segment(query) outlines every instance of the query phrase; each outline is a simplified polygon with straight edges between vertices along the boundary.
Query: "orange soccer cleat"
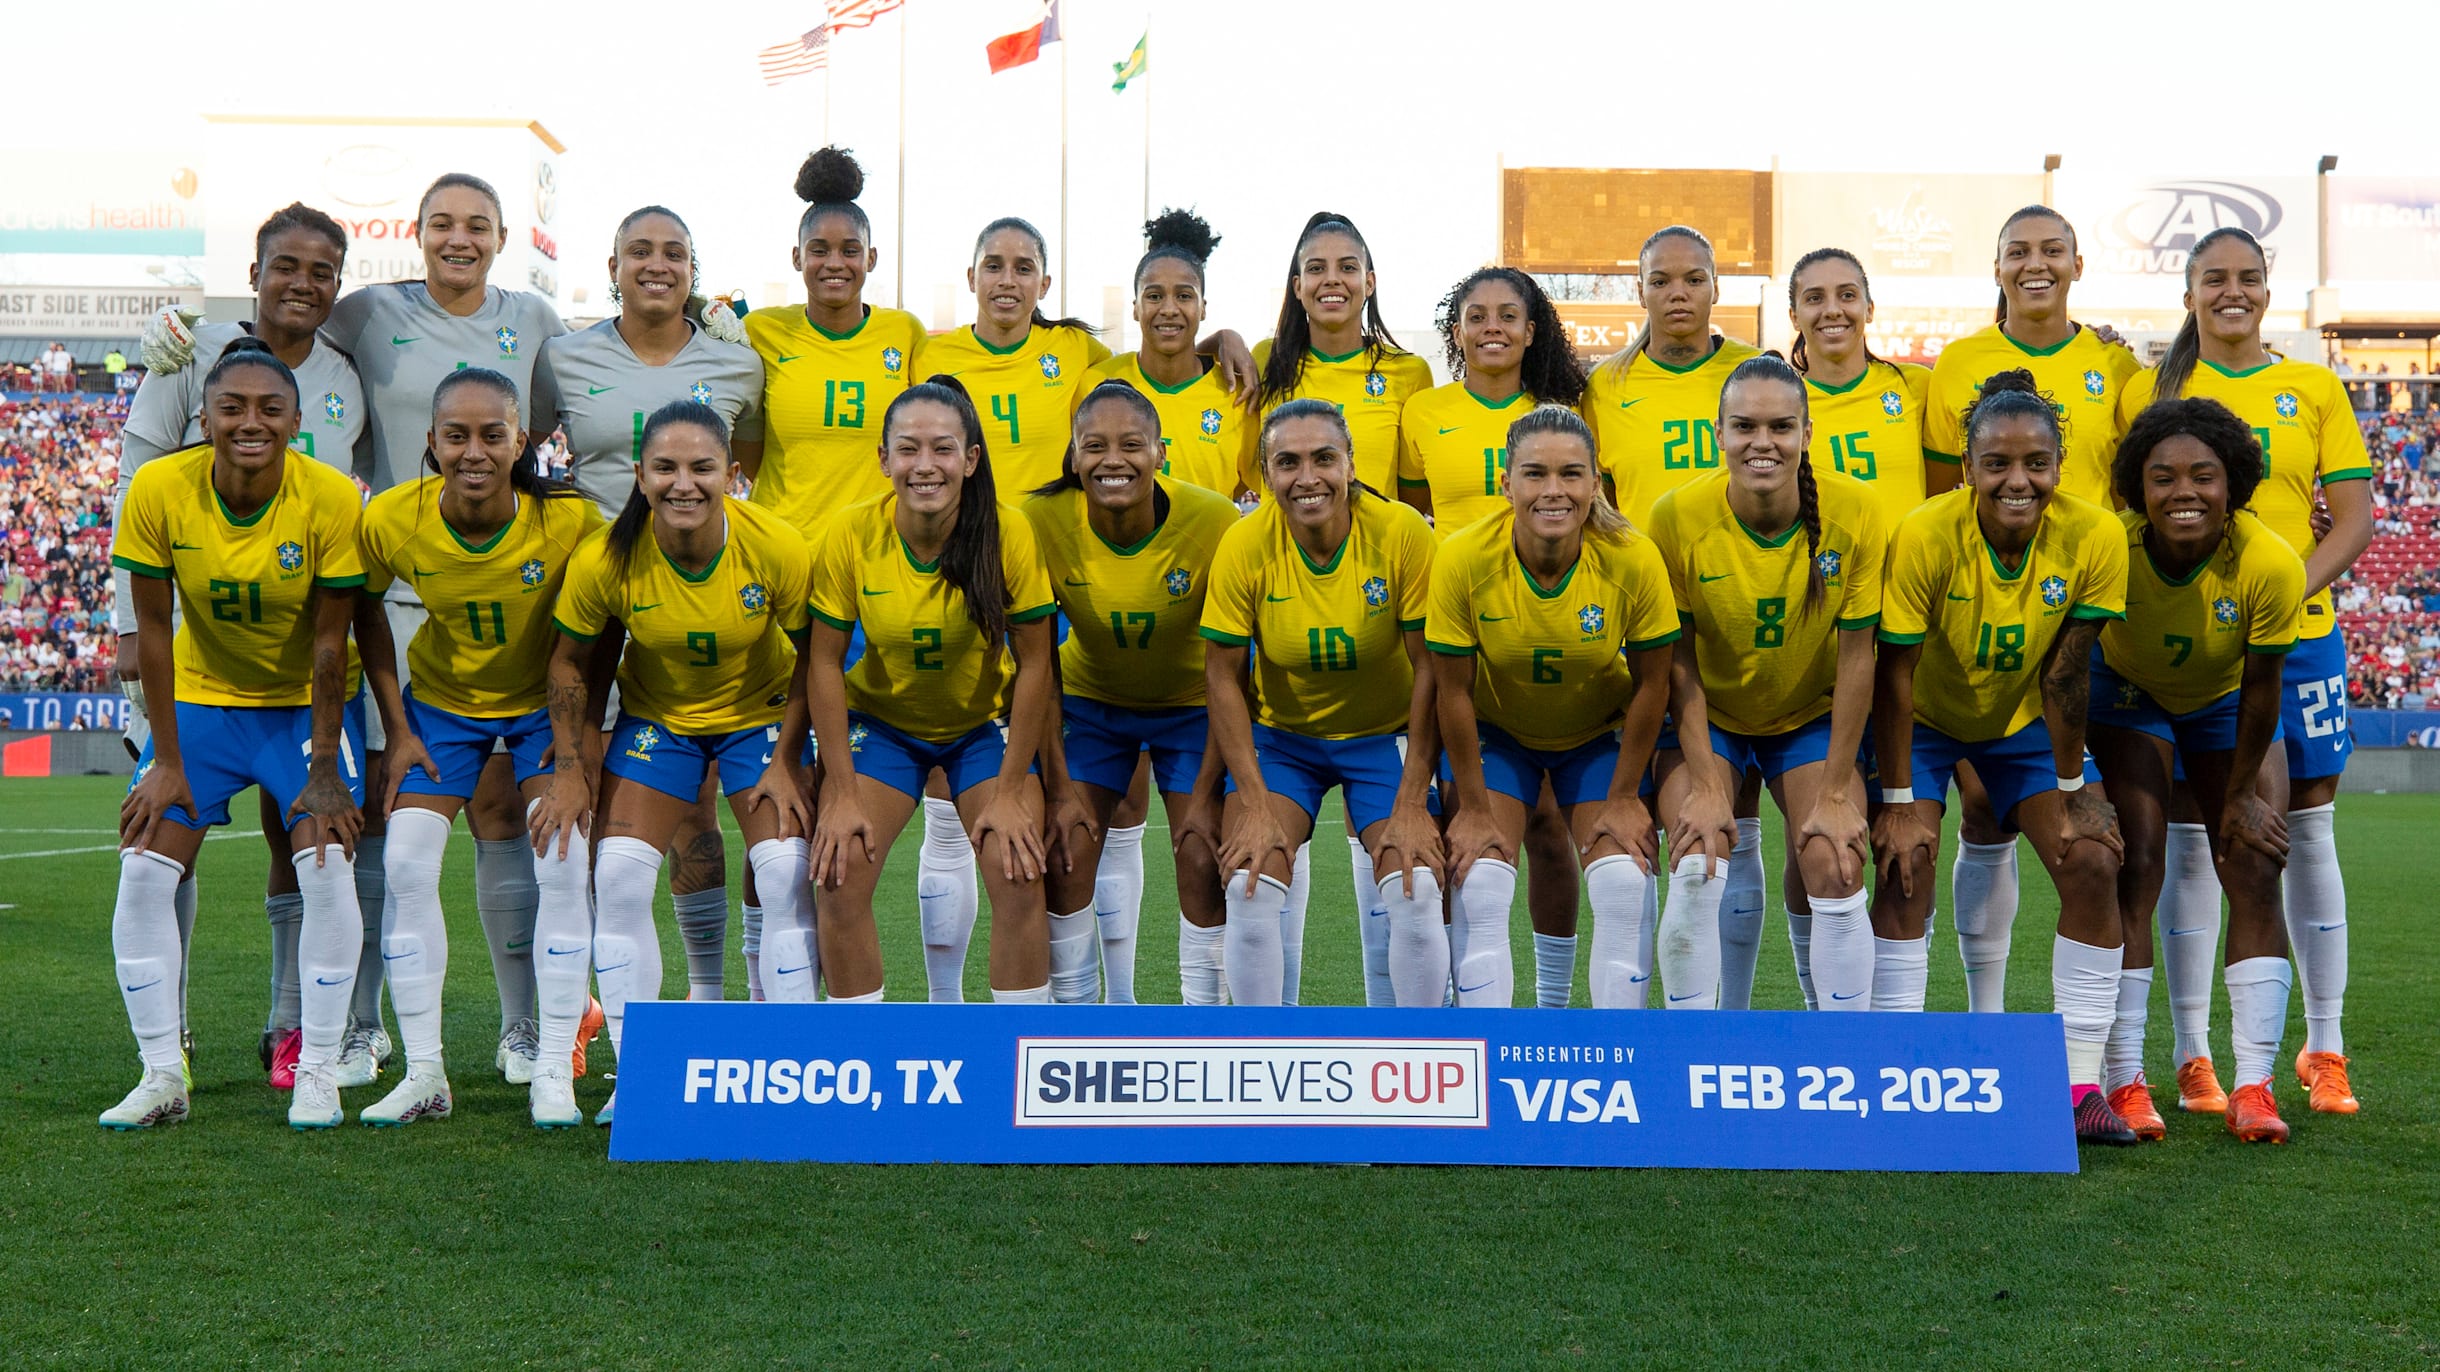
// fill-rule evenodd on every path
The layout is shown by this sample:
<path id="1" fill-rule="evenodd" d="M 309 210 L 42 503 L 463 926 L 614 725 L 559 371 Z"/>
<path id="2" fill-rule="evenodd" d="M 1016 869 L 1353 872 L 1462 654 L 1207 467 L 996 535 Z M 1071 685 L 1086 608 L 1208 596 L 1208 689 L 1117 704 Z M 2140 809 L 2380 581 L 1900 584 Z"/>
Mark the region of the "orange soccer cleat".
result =
<path id="1" fill-rule="evenodd" d="M 599 1000 L 589 998 L 587 1007 L 580 1021 L 571 1060 L 573 1078 L 581 1078 L 587 1073 L 587 1047 L 604 1029 L 607 1022 Z"/>
<path id="2" fill-rule="evenodd" d="M 2352 1092 L 2348 1076 L 2349 1059 L 2341 1054 L 2326 1052 L 2300 1052 L 2295 1062 L 2295 1070 L 2300 1082 L 2308 1089 L 2308 1104 L 2312 1110 L 2322 1113 L 2352 1114 L 2358 1112 L 2359 1104 Z"/>
<path id="3" fill-rule="evenodd" d="M 2158 1141 L 2166 1136 L 2166 1126 L 2152 1099 L 2148 1083 L 2139 1079 L 2108 1094 L 2108 1102 L 2111 1109 L 2119 1115 L 2141 1141 Z"/>
<path id="4" fill-rule="evenodd" d="M 2214 1064 L 2208 1056 L 2198 1056 L 2180 1064 L 2176 1074 L 2180 1110 L 2190 1113 L 2223 1113 L 2228 1109 L 2229 1099 L 2218 1081 Z"/>
<path id="5" fill-rule="evenodd" d="M 2233 1096 L 2225 1113 L 2225 1126 L 2230 1133 L 2245 1142 L 2286 1143 L 2290 1136 L 2289 1126 L 2278 1115 L 2270 1083 L 2266 1081 L 2240 1086 Z"/>

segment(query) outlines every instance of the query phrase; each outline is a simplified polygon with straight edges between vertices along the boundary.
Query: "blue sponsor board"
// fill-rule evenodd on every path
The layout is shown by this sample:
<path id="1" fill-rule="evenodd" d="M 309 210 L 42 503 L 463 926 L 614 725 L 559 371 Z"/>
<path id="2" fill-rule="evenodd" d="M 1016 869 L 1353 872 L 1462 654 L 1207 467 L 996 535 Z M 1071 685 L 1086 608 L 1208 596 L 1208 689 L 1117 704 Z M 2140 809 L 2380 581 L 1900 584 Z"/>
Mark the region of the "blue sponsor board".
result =
<path id="1" fill-rule="evenodd" d="M 1549 1166 L 1639 1166 L 1914 1171 L 2076 1171 L 2061 1023 L 2055 1015 L 1439 1010 L 653 1003 L 629 1007 L 610 1156 L 621 1161 L 723 1160 L 1014 1163 L 1351 1162 Z"/>
<path id="2" fill-rule="evenodd" d="M 132 707 L 121 693 L 34 692 L 0 694 L 0 728 L 33 731 L 98 730 L 123 731 Z"/>

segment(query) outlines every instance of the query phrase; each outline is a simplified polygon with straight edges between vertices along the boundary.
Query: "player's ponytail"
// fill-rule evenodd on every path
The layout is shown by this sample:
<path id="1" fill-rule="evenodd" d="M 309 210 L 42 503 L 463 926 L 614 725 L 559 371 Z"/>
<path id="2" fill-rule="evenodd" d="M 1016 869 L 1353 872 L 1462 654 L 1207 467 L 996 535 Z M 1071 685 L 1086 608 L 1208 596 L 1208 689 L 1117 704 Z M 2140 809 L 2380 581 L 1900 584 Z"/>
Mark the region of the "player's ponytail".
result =
<path id="1" fill-rule="evenodd" d="M 2004 220 L 1998 241 L 2004 244 L 2009 231 L 2020 222 L 2030 218 L 2045 217 L 2056 220 L 2065 231 L 2072 257 L 2077 251 L 2077 242 L 2074 228 L 2064 215 L 2049 206 L 2038 204 L 2023 206 Z M 2006 323 L 2006 297 L 2004 287 L 1999 293 L 1995 322 Z M 2061 290 L 2064 295 L 2067 283 L 2061 282 Z"/>
<path id="2" fill-rule="evenodd" d="M 2049 430 L 2055 446 L 2064 451 L 2064 433 L 2061 417 L 2049 393 L 2042 391 L 2030 369 L 2014 368 L 1991 375 L 1978 388 L 1977 396 L 1964 413 L 1961 423 L 1969 456 L 1981 430 L 1995 420 L 2011 417 L 2035 418 Z"/>
<path id="3" fill-rule="evenodd" d="M 1529 275 L 1510 267 L 1493 266 L 1477 269 L 1459 282 L 1441 301 L 1436 314 L 1436 326 L 1443 339 L 1446 359 L 1454 376 L 1462 379 L 1465 373 L 1460 333 L 1466 299 L 1477 287 L 1494 280 L 1505 284 L 1519 295 L 1535 337 L 1524 348 L 1520 366 L 1520 386 L 1534 401 L 1572 407 L 1579 402 L 1588 383 L 1587 371 L 1576 354 L 1568 329 L 1547 294 Z"/>
<path id="4" fill-rule="evenodd" d="M 1047 270 L 1048 262 L 1047 243 L 1040 231 L 1028 221 L 1019 217 L 1005 216 L 989 222 L 978 235 L 970 263 L 979 262 L 985 246 L 993 235 L 1002 231 L 1012 229 L 1023 233 L 1033 241 L 1037 256 Z M 1046 329 L 1073 329 L 1089 335 L 1098 335 L 1098 329 L 1079 318 L 1071 316 L 1051 318 L 1037 304 L 1031 313 L 1031 327 Z"/>
<path id="5" fill-rule="evenodd" d="M 690 400 L 681 400 L 663 406 L 646 417 L 636 448 L 639 456 L 650 452 L 653 440 L 665 429 L 682 425 L 694 426 L 712 435 L 724 457 L 731 461 L 728 425 L 712 407 Z M 606 535 L 612 561 L 623 581 L 628 576 L 634 554 L 653 516 L 639 480 Z"/>
<path id="6" fill-rule="evenodd" d="M 1296 289 L 1304 253 L 1314 238 L 1325 233 L 1345 234 L 1357 244 L 1367 273 L 1376 269 L 1367 241 L 1348 217 L 1324 210 L 1311 216 L 1300 234 L 1291 258 L 1280 311 L 1274 330 L 1271 351 L 1261 376 L 1256 411 L 1266 411 L 1298 388 L 1311 347 L 1312 327 Z M 1368 292 L 1364 308 L 1364 339 L 1369 364 L 1376 366 L 1387 351 L 1402 351 L 1388 330 L 1380 310 L 1377 292 Z"/>
<path id="7" fill-rule="evenodd" d="M 2155 372 L 2153 394 L 2156 400 L 2172 400 L 2180 398 L 2199 358 L 2199 320 L 2196 310 L 2189 309 L 2167 352 Z M 2190 296 L 2193 292 L 2197 264 L 2206 248 L 2225 239 L 2237 239 L 2251 249 L 2267 270 L 2267 257 L 2258 240 L 2242 227 L 2226 226 L 2212 230 L 2196 241 L 2189 254 L 2185 272 L 2185 289 Z"/>
<path id="8" fill-rule="evenodd" d="M 1716 280 L 1716 260 L 1711 242 L 1699 231 L 1687 225 L 1669 225 L 1657 230 L 1646 239 L 1639 250 L 1637 278 L 1640 298 L 1643 262 L 1648 259 L 1652 248 L 1664 238 L 1680 238 L 1695 244 L 1703 253 L 1707 269 L 1712 271 Z M 1648 351 L 1653 329 L 1647 309 L 1645 322 L 1635 338 L 1627 348 L 1609 358 L 1603 365 L 1603 369 L 1621 373 L 1631 366 L 1637 356 Z M 1723 344 L 1723 337 L 1714 333 L 1710 340 L 1714 352 Z"/>
<path id="9" fill-rule="evenodd" d="M 993 666 L 1006 643 L 1011 598 L 1001 554 L 998 500 L 982 424 L 963 383 L 953 376 L 939 373 L 904 390 L 886 409 L 882 425 L 882 445 L 886 452 L 899 414 L 911 404 L 930 403 L 947 407 L 960 421 L 966 449 L 976 454 L 976 467 L 961 483 L 955 520 L 937 561 L 940 577 L 963 595 L 968 617 L 980 633 L 986 648 L 986 670 Z"/>

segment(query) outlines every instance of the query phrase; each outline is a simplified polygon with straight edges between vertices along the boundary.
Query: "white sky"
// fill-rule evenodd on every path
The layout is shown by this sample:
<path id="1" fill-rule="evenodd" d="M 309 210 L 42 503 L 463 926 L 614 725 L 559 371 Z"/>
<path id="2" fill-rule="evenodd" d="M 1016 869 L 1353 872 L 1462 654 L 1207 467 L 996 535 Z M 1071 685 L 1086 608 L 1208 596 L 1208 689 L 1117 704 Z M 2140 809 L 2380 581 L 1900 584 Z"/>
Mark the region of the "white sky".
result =
<path id="1" fill-rule="evenodd" d="M 2041 156 L 2169 174 L 2309 173 L 2318 153 L 2340 153 L 2345 172 L 2428 172 L 2435 123 L 2419 77 L 2440 32 L 2431 4 L 2108 3 L 1654 4 L 1412 0 L 1063 0 L 1070 93 L 1069 310 L 1099 322 L 1103 285 L 1123 283 L 1140 249 L 1145 98 L 1152 104 L 1153 203 L 1197 205 L 1226 239 L 1212 265 L 1213 318 L 1255 339 L 1269 333 L 1295 228 L 1318 207 L 1350 213 L 1372 239 L 1392 326 L 1419 336 L 1444 286 L 1495 252 L 1498 165 L 1687 166 L 1904 171 L 2039 171 Z M 68 129 L 103 150 L 113 138 L 202 143 L 198 112 L 496 115 L 538 119 L 563 140 L 562 268 L 600 297 L 596 254 L 625 210 L 657 200 L 690 219 L 711 288 L 789 286 L 796 165 L 829 132 L 864 160 L 878 241 L 894 248 L 899 14 L 835 38 L 832 71 L 764 88 L 754 54 L 819 20 L 819 0 L 653 7 L 547 0 L 482 7 L 132 3 L 101 8 L 45 3 L 12 16 L 7 104 L 21 133 L 52 128 L 42 109 L 120 116 L 117 130 Z M 1013 212 L 1059 234 L 1059 48 L 1030 68 L 988 76 L 982 45 L 1025 19 L 1029 0 L 910 0 L 906 305 L 930 323 L 983 221 Z M 1108 76 L 1150 21 L 1151 76 L 1113 96 Z M 866 298 L 888 304 L 894 268 L 885 262 Z"/>

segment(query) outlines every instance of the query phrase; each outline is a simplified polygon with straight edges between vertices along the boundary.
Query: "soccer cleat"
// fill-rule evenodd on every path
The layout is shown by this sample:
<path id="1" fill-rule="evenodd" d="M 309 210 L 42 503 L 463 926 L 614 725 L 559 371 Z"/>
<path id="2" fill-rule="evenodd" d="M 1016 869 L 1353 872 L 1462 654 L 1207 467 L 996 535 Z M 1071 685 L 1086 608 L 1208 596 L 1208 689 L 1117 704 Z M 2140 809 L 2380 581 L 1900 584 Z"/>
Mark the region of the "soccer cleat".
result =
<path id="1" fill-rule="evenodd" d="M 267 1028 L 262 1034 L 258 1043 L 258 1051 L 262 1066 L 267 1073 L 271 1070 L 278 1041 L 282 1037 L 283 1031 Z"/>
<path id="2" fill-rule="evenodd" d="M 297 1062 L 301 1051 L 301 1030 L 291 1028 L 265 1036 L 267 1040 L 277 1038 L 268 1049 L 268 1082 L 274 1089 L 289 1090 L 294 1088 Z"/>
<path id="3" fill-rule="evenodd" d="M 372 1127 L 399 1127 L 422 1120 L 446 1118 L 452 1111 L 452 1097 L 443 1064 L 433 1063 L 411 1063 L 401 1082 L 378 1103 L 360 1111 L 360 1122 Z"/>
<path id="4" fill-rule="evenodd" d="M 538 1051 L 538 1027 L 532 1018 L 518 1018 L 505 1024 L 495 1057 L 495 1064 L 510 1085 L 528 1084 L 534 1079 L 536 1058 Z"/>
<path id="5" fill-rule="evenodd" d="M 580 1021 L 571 1060 L 573 1077 L 580 1078 L 587 1074 L 587 1045 L 600 1035 L 606 1025 L 606 1017 L 598 1000 L 589 998 L 587 1007 Z"/>
<path id="6" fill-rule="evenodd" d="M 616 1094 L 615 1087 L 611 1095 L 597 1112 L 593 1122 L 598 1127 L 613 1127 Z"/>
<path id="7" fill-rule="evenodd" d="M 120 1131 L 142 1129 L 185 1121 L 189 1111 L 189 1093 L 180 1073 L 164 1069 L 147 1068 L 136 1087 L 114 1107 L 98 1116 L 98 1124 L 103 1128 Z"/>
<path id="8" fill-rule="evenodd" d="M 379 1077 L 380 1061 L 375 1035 L 378 1031 L 371 1027 L 351 1023 L 343 1036 L 340 1051 L 330 1070 L 336 1085 L 340 1087 L 358 1087 L 371 1084 Z"/>
<path id="9" fill-rule="evenodd" d="M 328 1066 L 317 1069 L 298 1068 L 288 1117 L 291 1127 L 298 1130 L 332 1129 L 342 1122 L 343 1114 L 337 1081 Z"/>
<path id="10" fill-rule="evenodd" d="M 2139 1140 L 2157 1141 L 2166 1137 L 2166 1126 L 2152 1099 L 2148 1083 L 2138 1080 L 2109 1093 L 2108 1104 L 2111 1110 L 2118 1114 Z"/>
<path id="11" fill-rule="evenodd" d="M 192 1091 L 192 1066 L 196 1056 L 196 1048 L 191 1029 L 181 1029 L 180 1042 L 182 1065 L 182 1075 L 188 1090 Z"/>
<path id="12" fill-rule="evenodd" d="M 529 1086 L 529 1104 L 532 1121 L 537 1128 L 548 1130 L 576 1127 L 584 1123 L 584 1117 L 575 1100 L 571 1076 L 567 1072 L 538 1067 Z"/>
<path id="13" fill-rule="evenodd" d="M 386 1065 L 394 1056 L 394 1046 L 392 1040 L 381 1023 L 377 1020 L 371 1027 L 372 1054 L 377 1068 Z"/>
<path id="14" fill-rule="evenodd" d="M 2229 1133 L 2246 1142 L 2286 1143 L 2290 1136 L 2289 1126 L 2278 1115 L 2270 1083 L 2266 1081 L 2242 1086 L 2234 1093 L 2225 1115 L 2225 1125 Z"/>
<path id="15" fill-rule="evenodd" d="M 2219 1084 L 2214 1064 L 2208 1056 L 2199 1056 L 2187 1060 L 2178 1067 L 2176 1076 L 2179 1095 L 2178 1105 L 2182 1111 L 2190 1113 L 2225 1113 L 2230 1100 Z"/>
<path id="16" fill-rule="evenodd" d="M 2088 1092 L 2073 1110 L 2077 1142 L 2117 1146 L 2130 1146 L 2138 1142 L 2138 1137 L 2125 1120 L 2114 1111 L 2104 1093 L 2096 1089 Z"/>
<path id="17" fill-rule="evenodd" d="M 2342 1054 L 2324 1052 L 2300 1052 L 2295 1062 L 2295 1070 L 2300 1081 L 2308 1090 L 2308 1105 L 2316 1113 L 2356 1114 L 2360 1106 L 2352 1092 L 2348 1074 L 2350 1060 Z"/>

